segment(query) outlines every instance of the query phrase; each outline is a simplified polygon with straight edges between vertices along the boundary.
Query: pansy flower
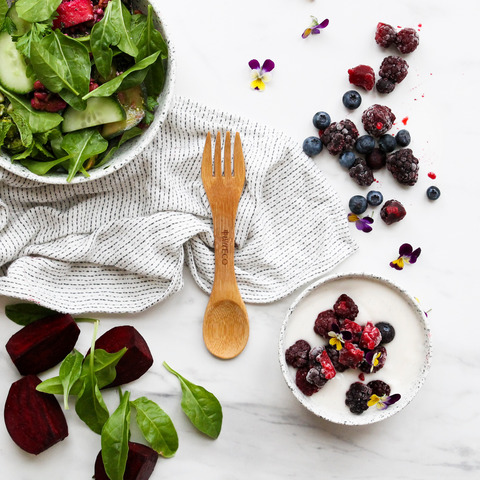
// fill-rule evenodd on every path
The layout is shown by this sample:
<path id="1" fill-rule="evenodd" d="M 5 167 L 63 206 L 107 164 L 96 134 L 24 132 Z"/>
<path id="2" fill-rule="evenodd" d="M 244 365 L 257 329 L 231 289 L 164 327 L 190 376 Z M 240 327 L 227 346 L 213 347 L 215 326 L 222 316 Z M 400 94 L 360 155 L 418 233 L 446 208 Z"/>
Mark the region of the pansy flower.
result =
<path id="1" fill-rule="evenodd" d="M 248 63 L 252 71 L 251 73 L 253 80 L 250 85 L 252 89 L 264 91 L 265 87 L 265 83 L 271 80 L 272 76 L 271 71 L 274 69 L 275 65 L 273 61 L 269 59 L 265 60 L 262 66 L 260 68 L 260 63 L 255 58 Z"/>
<path id="2" fill-rule="evenodd" d="M 383 353 L 379 352 L 374 353 L 373 351 L 370 351 L 366 353 L 365 357 L 365 361 L 371 366 L 370 373 L 372 373 L 374 368 L 374 367 L 378 366 L 379 362 L 379 359 Z"/>
<path id="3" fill-rule="evenodd" d="M 331 329 L 328 333 L 329 338 L 330 336 L 329 344 L 336 347 L 337 350 L 341 350 L 343 347 L 343 343 L 352 339 L 352 333 L 348 331 L 340 331 L 339 326 L 335 323 L 331 323 Z"/>
<path id="4" fill-rule="evenodd" d="M 421 248 L 416 248 L 418 249 L 413 250 L 413 248 L 410 244 L 406 243 L 400 246 L 399 251 L 399 257 L 395 260 L 390 263 L 390 266 L 398 270 L 402 270 L 405 264 L 405 263 L 414 264 L 417 260 L 421 253 Z"/>
<path id="5" fill-rule="evenodd" d="M 362 217 L 358 215 L 351 213 L 349 214 L 348 215 L 348 221 L 351 222 L 355 222 L 355 225 L 357 229 L 362 231 L 366 233 L 371 232 L 372 230 L 371 224 L 374 222 L 373 218 L 372 218 L 368 216 Z"/>
<path id="6" fill-rule="evenodd" d="M 305 29 L 302 35 L 302 38 L 306 38 L 311 34 L 313 35 L 321 33 L 321 29 L 323 29 L 327 27 L 329 23 L 329 19 L 326 19 L 319 24 L 317 18 L 311 15 L 312 21 L 310 25 L 307 29 Z"/>
<path id="7" fill-rule="evenodd" d="M 376 405 L 379 410 L 385 410 L 391 405 L 397 402 L 401 398 L 401 394 L 394 394 L 390 396 L 384 395 L 380 397 L 373 393 L 368 402 L 369 407 Z"/>

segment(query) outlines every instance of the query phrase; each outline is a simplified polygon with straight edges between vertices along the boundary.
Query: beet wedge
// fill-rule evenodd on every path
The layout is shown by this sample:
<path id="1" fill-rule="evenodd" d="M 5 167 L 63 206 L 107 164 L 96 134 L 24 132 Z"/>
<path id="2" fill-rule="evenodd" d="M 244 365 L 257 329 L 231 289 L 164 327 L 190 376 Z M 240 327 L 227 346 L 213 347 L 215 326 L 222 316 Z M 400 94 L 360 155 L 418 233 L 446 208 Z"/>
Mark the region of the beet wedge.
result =
<path id="1" fill-rule="evenodd" d="M 29 453 L 37 455 L 64 439 L 68 436 L 68 428 L 62 409 L 54 395 L 44 393 L 36 390 L 36 386 L 42 382 L 36 375 L 28 375 L 13 383 L 9 391 L 5 404 L 4 415 L 6 427 L 12 439 L 20 448 Z"/>
<path id="2" fill-rule="evenodd" d="M 61 3 L 57 9 L 58 16 L 53 21 L 53 27 L 54 29 L 71 27 L 94 19 L 92 0 L 72 0 L 72 1 Z"/>
<path id="3" fill-rule="evenodd" d="M 6 345 L 6 349 L 16 367 L 22 375 L 37 374 L 45 371 L 53 367 L 62 361 L 73 349 L 77 341 L 80 331 L 73 317 L 67 314 L 55 314 L 36 321 L 24 327 L 10 338 Z"/>
<path id="4" fill-rule="evenodd" d="M 153 364 L 153 358 L 146 342 L 139 332 L 132 326 L 119 326 L 111 329 L 98 338 L 95 344 L 95 349 L 102 349 L 109 353 L 114 353 L 120 351 L 126 346 L 127 350 L 116 366 L 116 376 L 115 380 L 104 388 L 116 387 L 135 380 L 141 377 Z"/>
<path id="5" fill-rule="evenodd" d="M 152 474 L 158 459 L 158 453 L 150 447 L 139 443 L 129 442 L 128 444 L 129 448 L 125 472 L 123 478 L 125 480 L 148 480 Z M 101 452 L 100 450 L 95 462 L 95 480 L 109 480 L 105 470 L 102 458 Z"/>

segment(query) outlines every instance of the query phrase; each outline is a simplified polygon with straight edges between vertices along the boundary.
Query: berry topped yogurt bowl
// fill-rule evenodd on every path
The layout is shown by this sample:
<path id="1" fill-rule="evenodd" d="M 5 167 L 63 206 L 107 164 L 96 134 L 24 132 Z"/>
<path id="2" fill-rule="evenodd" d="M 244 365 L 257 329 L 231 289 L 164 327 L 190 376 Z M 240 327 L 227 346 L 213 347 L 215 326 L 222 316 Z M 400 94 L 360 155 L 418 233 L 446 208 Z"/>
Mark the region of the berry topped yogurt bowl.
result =
<path id="1" fill-rule="evenodd" d="M 79 0 L 50 2 L 39 10 L 36 0 L 25 0 L 19 3 L 8 1 L 9 8 L 0 24 L 0 167 L 19 176 L 38 182 L 54 184 L 70 184 L 91 181 L 114 172 L 136 158 L 158 133 L 173 100 L 175 79 L 175 53 L 158 0 Z"/>
<path id="2" fill-rule="evenodd" d="M 402 288 L 387 279 L 369 273 L 346 273 L 332 275 L 318 281 L 306 289 L 295 301 L 288 311 L 280 332 L 279 349 L 279 361 L 286 383 L 300 403 L 314 414 L 332 422 L 345 425 L 364 425 L 374 423 L 396 414 L 410 403 L 423 384 L 430 368 L 432 349 L 427 317 L 417 300 Z"/>

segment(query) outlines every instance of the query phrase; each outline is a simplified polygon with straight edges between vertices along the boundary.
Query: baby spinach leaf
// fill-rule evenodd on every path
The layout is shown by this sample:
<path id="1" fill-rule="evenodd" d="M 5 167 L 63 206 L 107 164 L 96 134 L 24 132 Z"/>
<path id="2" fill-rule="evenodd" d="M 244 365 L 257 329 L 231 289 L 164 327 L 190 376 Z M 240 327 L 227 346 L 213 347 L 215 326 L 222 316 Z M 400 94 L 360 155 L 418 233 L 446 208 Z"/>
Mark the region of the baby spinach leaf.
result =
<path id="1" fill-rule="evenodd" d="M 7 305 L 5 308 L 5 315 L 11 320 L 19 325 L 25 326 L 39 319 L 55 314 L 56 312 L 45 307 L 36 304 L 26 303 L 18 303 L 20 304 Z"/>
<path id="2" fill-rule="evenodd" d="M 136 421 L 142 433 L 153 449 L 162 456 L 168 458 L 174 456 L 178 448 L 178 436 L 175 428 L 169 416 L 154 402 L 145 397 L 141 397 L 130 403 L 136 408 Z"/>
<path id="3" fill-rule="evenodd" d="M 67 355 L 61 364 L 59 371 L 59 377 L 63 388 L 64 402 L 64 408 L 69 410 L 68 401 L 68 397 L 71 390 L 76 381 L 79 379 L 82 371 L 82 365 L 84 357 L 81 353 L 76 350 L 74 350 L 71 354 Z"/>
<path id="4" fill-rule="evenodd" d="M 9 7 L 6 1 L 7 0 L 0 0 L 0 30 L 2 29 L 6 14 L 9 9 Z"/>
<path id="5" fill-rule="evenodd" d="M 117 31 L 119 35 L 118 48 L 125 53 L 133 57 L 136 57 L 138 53 L 138 48 L 133 42 L 130 31 L 131 17 L 130 13 L 121 0 L 111 0 L 112 6 L 111 23 L 113 24 L 113 28 Z"/>
<path id="6" fill-rule="evenodd" d="M 48 20 L 57 9 L 62 2 L 62 0 L 18 0 L 16 3 L 16 7 L 19 17 L 30 22 L 39 22 Z"/>
<path id="7" fill-rule="evenodd" d="M 58 165 L 70 159 L 72 155 L 68 155 L 51 161 L 39 161 L 31 159 L 25 159 L 20 162 L 24 167 L 28 168 L 31 172 L 41 176 L 46 174 L 53 168 Z"/>
<path id="8" fill-rule="evenodd" d="M 147 16 L 141 13 L 132 15 L 131 20 L 131 28 L 130 26 L 132 40 L 134 44 L 138 46 L 141 36 L 145 27 L 145 24 L 147 20 Z"/>
<path id="9" fill-rule="evenodd" d="M 9 113 L 11 117 L 17 127 L 20 134 L 21 140 L 23 144 L 26 148 L 33 147 L 33 136 L 32 131 L 28 122 L 24 116 L 19 109 L 15 110 L 15 109 Z"/>
<path id="10" fill-rule="evenodd" d="M 130 432 L 130 392 L 126 392 L 121 397 L 120 404 L 108 419 L 103 428 L 101 434 L 101 447 L 102 457 L 106 473 L 110 480 L 123 480 L 125 471 L 129 448 L 128 443 Z"/>
<path id="11" fill-rule="evenodd" d="M 140 127 L 134 127 L 124 132 L 117 143 L 109 147 L 109 150 L 106 151 L 103 157 L 100 158 L 98 163 L 95 165 L 95 169 L 107 163 L 120 146 L 127 141 L 137 136 L 142 135 L 143 131 Z"/>
<path id="12" fill-rule="evenodd" d="M 181 405 L 184 412 L 198 430 L 215 439 L 219 436 L 221 429 L 223 417 L 222 408 L 219 402 L 215 396 L 202 387 L 194 384 L 190 382 L 168 366 L 166 362 L 162 362 L 165 368 L 177 377 L 180 382 L 182 390 L 182 396 Z"/>
<path id="13" fill-rule="evenodd" d="M 0 122 L 0 147 L 3 145 L 5 137 L 12 126 L 13 124 L 9 122 Z"/>

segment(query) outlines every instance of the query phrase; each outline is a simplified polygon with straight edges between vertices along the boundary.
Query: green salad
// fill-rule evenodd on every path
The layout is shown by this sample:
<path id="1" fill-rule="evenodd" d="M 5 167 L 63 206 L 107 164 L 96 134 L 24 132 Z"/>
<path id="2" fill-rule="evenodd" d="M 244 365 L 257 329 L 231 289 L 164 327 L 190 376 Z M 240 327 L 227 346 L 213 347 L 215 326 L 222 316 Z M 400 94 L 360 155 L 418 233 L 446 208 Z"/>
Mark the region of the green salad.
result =
<path id="1" fill-rule="evenodd" d="M 147 12 L 134 11 L 132 2 L 117 0 L 19 0 L 9 6 L 6 0 L 0 0 L 0 147 L 7 152 L 13 162 L 19 162 L 35 174 L 42 175 L 54 171 L 66 173 L 68 183 L 78 174 L 89 176 L 88 170 L 103 166 L 123 143 L 141 134 L 153 120 L 153 113 L 165 82 L 168 53 L 167 44 L 153 24 L 153 9 L 149 4 Z"/>

